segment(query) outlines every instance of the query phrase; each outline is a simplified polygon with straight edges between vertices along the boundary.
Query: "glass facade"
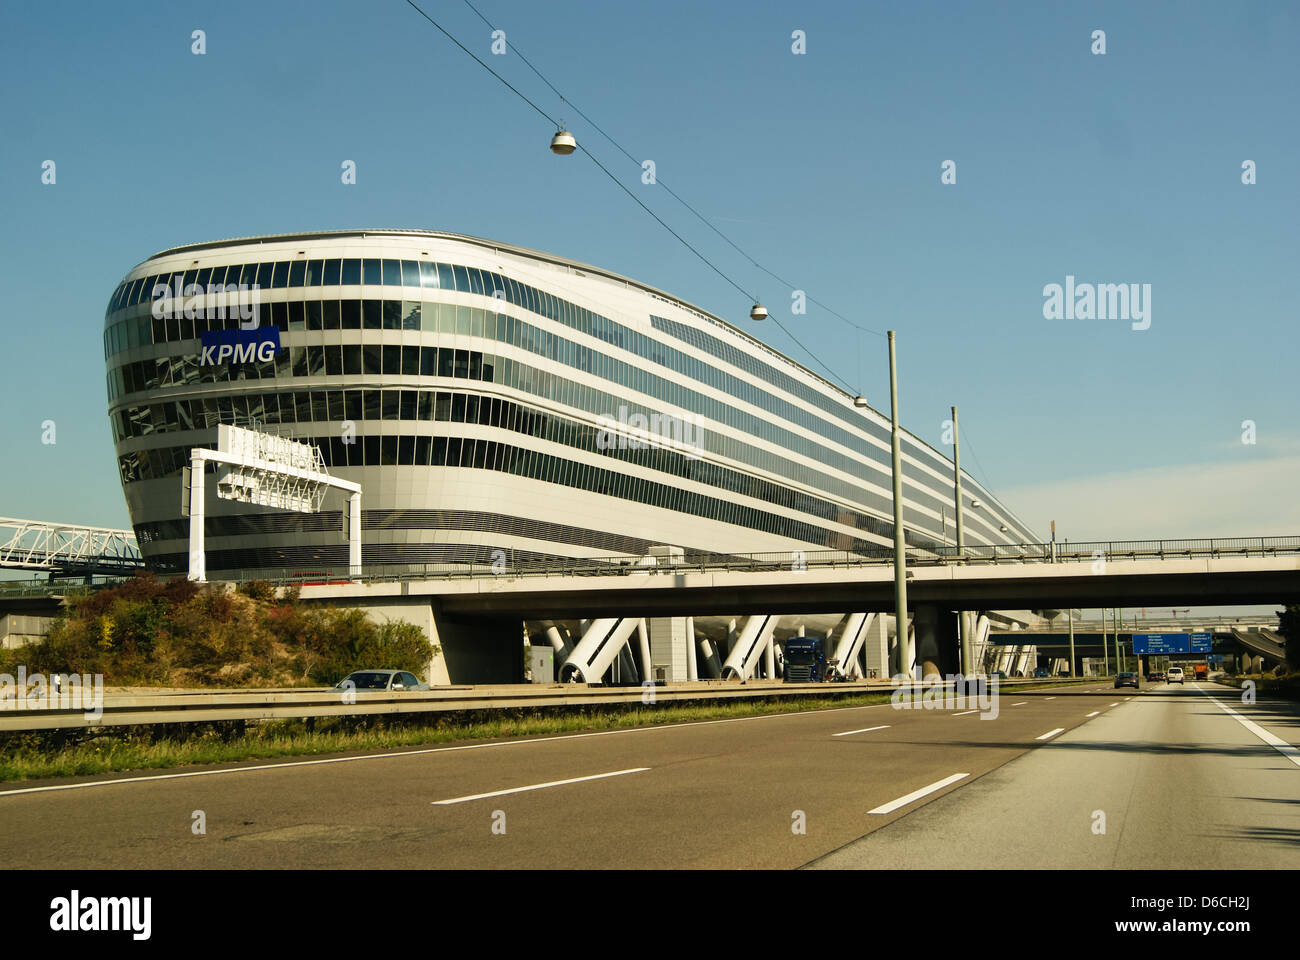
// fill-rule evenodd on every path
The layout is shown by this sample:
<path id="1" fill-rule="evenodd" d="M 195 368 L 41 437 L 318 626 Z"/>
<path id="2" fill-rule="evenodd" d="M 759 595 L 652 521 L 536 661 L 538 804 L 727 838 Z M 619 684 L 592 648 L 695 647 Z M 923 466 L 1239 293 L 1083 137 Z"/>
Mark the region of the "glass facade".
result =
<path id="1" fill-rule="evenodd" d="M 180 268 L 130 278 L 119 285 L 108 305 L 104 338 L 110 413 L 124 488 L 176 476 L 187 463 L 189 447 L 210 445 L 216 424 L 293 425 L 289 435 L 318 442 L 330 467 L 415 467 L 490 470 L 651 505 L 825 548 L 874 552 L 892 535 L 887 425 L 858 411 L 804 370 L 743 349 L 733 331 L 694 312 L 701 326 L 660 316 L 662 297 L 645 295 L 646 313 L 621 322 L 499 270 L 393 255 L 387 243 L 376 257 L 314 256 Z M 951 462 L 910 436 L 905 439 L 909 539 L 921 546 L 940 539 L 939 523 L 921 510 L 951 509 Z M 692 421 L 694 451 L 602 445 L 590 420 L 617 414 Z M 253 326 L 277 328 L 283 349 L 264 360 L 205 363 L 200 339 Z M 1028 542 L 1033 535 L 1005 514 L 1007 533 L 985 537 L 968 521 L 968 542 Z M 554 455 L 509 441 L 502 431 L 561 444 L 571 455 Z M 476 424 L 484 436 L 458 436 L 438 424 Z M 735 501 L 736 494 L 793 512 L 799 517 Z M 707 486 L 717 495 L 681 488 L 681 478 Z M 354 442 L 344 443 L 338 426 L 351 421 Z M 392 434 L 389 421 L 409 423 L 412 428 Z M 970 480 L 973 495 L 990 496 Z"/>

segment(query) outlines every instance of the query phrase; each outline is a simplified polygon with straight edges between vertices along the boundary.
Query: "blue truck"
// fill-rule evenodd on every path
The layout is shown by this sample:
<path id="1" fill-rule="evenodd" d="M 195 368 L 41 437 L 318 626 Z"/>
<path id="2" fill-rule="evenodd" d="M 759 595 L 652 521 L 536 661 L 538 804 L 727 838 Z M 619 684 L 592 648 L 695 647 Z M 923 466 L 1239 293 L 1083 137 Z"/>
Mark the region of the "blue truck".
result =
<path id="1" fill-rule="evenodd" d="M 831 678 L 831 665 L 826 658 L 824 640 L 819 638 L 805 637 L 791 637 L 783 644 L 784 682 L 823 682 Z"/>

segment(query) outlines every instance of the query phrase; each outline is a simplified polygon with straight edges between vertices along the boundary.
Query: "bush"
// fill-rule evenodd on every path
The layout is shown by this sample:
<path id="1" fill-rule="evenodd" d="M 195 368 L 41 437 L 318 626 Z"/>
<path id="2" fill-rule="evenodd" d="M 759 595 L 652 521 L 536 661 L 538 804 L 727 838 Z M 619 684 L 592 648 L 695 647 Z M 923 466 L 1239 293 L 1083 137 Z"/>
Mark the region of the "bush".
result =
<path id="1" fill-rule="evenodd" d="M 239 686 L 289 686 L 297 684 L 333 684 L 354 669 L 390 667 L 426 676 L 429 658 L 439 652 L 416 626 L 404 623 L 376 623 L 360 610 L 304 605 L 293 590 L 277 602 L 273 586 L 253 580 L 232 593 L 219 586 L 201 588 L 188 581 L 162 581 L 145 573 L 119 586 L 73 597 L 65 614 L 54 622 L 46 639 L 17 649 L 0 651 L 0 667 L 12 674 L 21 663 L 30 671 L 102 674 L 110 685 Z"/>

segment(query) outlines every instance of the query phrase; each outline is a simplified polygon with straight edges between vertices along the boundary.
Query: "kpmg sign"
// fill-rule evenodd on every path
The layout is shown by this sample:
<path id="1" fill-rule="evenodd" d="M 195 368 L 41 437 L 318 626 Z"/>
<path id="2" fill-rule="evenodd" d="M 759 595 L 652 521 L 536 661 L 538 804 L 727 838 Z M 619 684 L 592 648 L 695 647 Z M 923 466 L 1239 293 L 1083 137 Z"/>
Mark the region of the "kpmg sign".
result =
<path id="1" fill-rule="evenodd" d="M 274 326 L 249 329 L 203 331 L 201 338 L 200 366 L 230 362 L 239 363 L 272 360 L 281 349 L 279 328 Z"/>
<path id="2" fill-rule="evenodd" d="M 1196 633 L 1133 634 L 1133 654 L 1147 654 L 1160 655 L 1186 653 L 1209 653 L 1212 648 L 1212 636 L 1209 632 Z"/>

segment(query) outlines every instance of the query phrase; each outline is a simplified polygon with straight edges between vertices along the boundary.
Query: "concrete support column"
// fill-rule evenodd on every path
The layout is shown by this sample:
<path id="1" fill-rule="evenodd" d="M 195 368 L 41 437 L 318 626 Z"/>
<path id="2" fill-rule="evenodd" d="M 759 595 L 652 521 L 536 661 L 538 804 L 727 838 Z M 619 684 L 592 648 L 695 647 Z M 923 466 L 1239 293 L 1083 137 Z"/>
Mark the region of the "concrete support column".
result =
<path id="1" fill-rule="evenodd" d="M 721 677 L 722 661 L 717 646 L 705 635 L 697 635 L 699 653 L 702 659 L 701 664 L 701 671 L 706 679 L 717 679 Z"/>
<path id="2" fill-rule="evenodd" d="M 921 669 L 921 677 L 942 676 L 942 657 L 939 637 L 941 629 L 940 624 L 940 609 L 931 603 L 916 606 L 915 613 L 916 635 L 916 657 Z"/>
<path id="3" fill-rule="evenodd" d="M 685 618 L 686 624 L 687 677 L 690 682 L 699 680 L 696 641 L 693 616 Z"/>
<path id="4" fill-rule="evenodd" d="M 888 618 L 886 614 L 879 613 L 872 616 L 871 621 L 864 629 L 864 648 L 866 678 L 885 679 L 891 675 L 890 662 L 890 650 L 888 636 Z"/>
<path id="5" fill-rule="evenodd" d="M 775 641 L 773 635 L 769 633 L 765 650 L 764 659 L 764 663 L 765 679 L 772 680 L 775 676 Z"/>
<path id="6" fill-rule="evenodd" d="M 190 463 L 189 518 L 189 557 L 188 580 L 200 582 L 206 582 L 206 572 L 204 530 L 204 461 L 198 454 L 192 454 Z"/>
<path id="7" fill-rule="evenodd" d="M 973 639 L 973 635 L 975 628 L 975 614 L 970 611 L 963 611 L 958 614 L 959 620 L 961 656 L 961 672 L 964 677 L 975 673 Z"/>
<path id="8" fill-rule="evenodd" d="M 351 493 L 348 500 L 349 542 L 349 577 L 354 580 L 359 580 L 362 573 L 361 492 Z"/>
<path id="9" fill-rule="evenodd" d="M 643 682 L 654 679 L 653 664 L 648 632 L 645 618 L 639 618 L 637 622 L 637 628 L 640 656 L 640 678 Z"/>

